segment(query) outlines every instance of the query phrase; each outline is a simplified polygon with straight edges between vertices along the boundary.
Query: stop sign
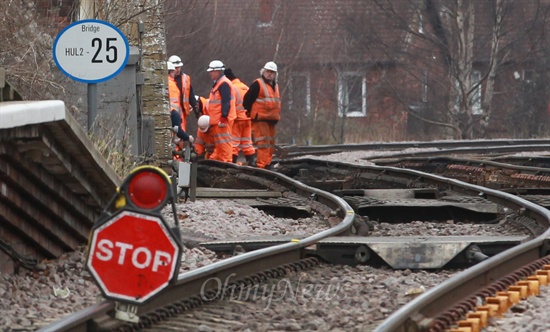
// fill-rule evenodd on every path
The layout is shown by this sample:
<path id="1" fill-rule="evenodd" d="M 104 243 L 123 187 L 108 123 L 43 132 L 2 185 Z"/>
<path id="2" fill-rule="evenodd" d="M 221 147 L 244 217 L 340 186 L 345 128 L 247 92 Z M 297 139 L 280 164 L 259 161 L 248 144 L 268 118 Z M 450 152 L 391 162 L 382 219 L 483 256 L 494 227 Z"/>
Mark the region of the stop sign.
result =
<path id="1" fill-rule="evenodd" d="M 131 302 L 139 304 L 144 302 L 163 290 L 173 278 L 177 276 L 181 251 L 179 244 L 173 237 L 161 217 L 124 210 L 92 231 L 86 264 L 90 272 L 106 297 L 116 300 Z"/>

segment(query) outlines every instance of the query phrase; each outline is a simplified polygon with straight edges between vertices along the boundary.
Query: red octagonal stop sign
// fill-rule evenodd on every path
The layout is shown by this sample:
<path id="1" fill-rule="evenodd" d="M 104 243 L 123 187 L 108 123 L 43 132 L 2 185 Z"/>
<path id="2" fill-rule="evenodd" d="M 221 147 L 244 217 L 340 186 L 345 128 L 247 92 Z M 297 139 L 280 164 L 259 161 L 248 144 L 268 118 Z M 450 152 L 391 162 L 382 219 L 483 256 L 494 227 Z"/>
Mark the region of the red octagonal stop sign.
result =
<path id="1" fill-rule="evenodd" d="M 87 266 L 90 272 L 106 296 L 113 299 L 137 303 L 142 303 L 158 293 L 166 287 L 172 279 L 177 276 L 181 249 L 161 219 L 155 216 L 128 211 L 123 211 L 115 216 L 110 220 L 93 230 L 87 260 Z"/>

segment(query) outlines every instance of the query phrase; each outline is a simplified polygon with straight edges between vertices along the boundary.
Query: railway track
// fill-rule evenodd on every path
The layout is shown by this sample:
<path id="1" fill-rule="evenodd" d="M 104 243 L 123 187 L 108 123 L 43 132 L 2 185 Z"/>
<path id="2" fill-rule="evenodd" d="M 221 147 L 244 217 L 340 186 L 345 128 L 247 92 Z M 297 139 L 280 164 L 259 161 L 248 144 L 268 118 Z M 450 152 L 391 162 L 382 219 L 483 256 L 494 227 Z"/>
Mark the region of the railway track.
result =
<path id="1" fill-rule="evenodd" d="M 209 276 L 226 277 L 234 273 L 243 277 L 236 281 L 245 287 L 305 271 L 311 266 L 330 264 L 357 266 L 388 266 L 400 269 L 438 269 L 456 266 L 466 269 L 476 286 L 451 279 L 453 287 L 466 294 L 472 294 L 507 273 L 515 274 L 516 269 L 546 255 L 543 242 L 548 224 L 546 205 L 546 158 L 508 157 L 511 152 L 546 151 L 548 140 L 503 140 L 499 141 L 469 141 L 422 143 L 357 144 L 334 147 L 283 147 L 278 150 L 278 173 L 208 162 L 202 164 L 201 186 L 207 189 L 200 195 L 233 195 L 233 199 L 275 215 L 290 215 L 297 218 L 313 212 L 324 215 L 328 229 L 318 234 L 297 235 L 275 239 L 206 239 L 200 244 L 226 258 L 215 264 L 183 273 L 174 288 L 138 309 L 121 306 L 118 311 L 140 317 L 140 324 L 127 324 L 113 319 L 116 303 L 105 301 L 45 328 L 57 330 L 131 329 L 151 327 L 177 313 L 201 306 L 201 295 L 216 289 L 200 289 Z M 19 236 L 16 250 L 40 259 L 56 257 L 82 243 L 105 201 L 119 180 L 93 148 L 61 105 L 24 105 L 34 114 L 32 122 L 1 123 L 0 140 L 2 151 L 2 181 L 10 190 L 2 196 L 4 220 L 13 226 L 2 228 L 2 235 Z M 483 229 L 495 222 L 516 226 L 520 229 L 503 229 L 510 237 L 500 242 L 490 236 L 484 238 L 460 234 L 463 239 L 412 237 L 379 231 L 390 225 L 397 229 L 414 219 L 430 219 L 433 226 L 449 220 L 480 225 Z M 405 326 L 421 329 L 436 323 L 440 313 L 458 303 L 434 290 L 438 294 L 430 305 L 426 299 L 432 290 L 410 303 L 421 303 L 414 307 L 404 307 L 392 324 L 380 323 L 379 330 L 401 329 Z M 366 150 L 379 152 L 384 158 L 367 158 L 379 166 L 367 167 L 322 161 L 287 159 L 304 155 Z M 409 159 L 425 156 L 471 155 L 483 153 L 483 162 L 453 161 L 446 164 Z M 413 258 L 395 260 L 387 248 L 405 248 L 411 244 L 420 249 L 417 256 L 433 257 L 423 261 Z M 56 242 L 43 242 L 51 236 L 46 215 L 64 221 L 58 228 L 68 230 L 67 237 L 54 238 Z M 454 248 L 455 253 L 439 260 L 426 253 L 437 251 L 443 245 Z M 24 235 L 17 229 L 26 227 L 21 221 L 24 214 L 36 231 Z M 29 210 L 24 204 L 29 199 L 40 202 L 41 198 L 48 199 Z M 87 216 L 83 219 L 74 206 L 82 206 Z M 407 154 L 399 153 L 403 148 L 415 150 Z M 233 257 L 238 247 L 246 252 Z M 360 220 L 354 215 L 361 215 L 372 220 Z M 447 171 L 434 176 L 442 166 Z M 432 150 L 425 155 L 416 149 Z M 402 164 L 392 163 L 401 158 Z M 500 263 L 499 257 L 507 257 Z"/>
<path id="2" fill-rule="evenodd" d="M 533 256 L 535 244 L 548 227 L 550 216 L 545 209 L 522 198 L 497 190 L 414 170 L 382 166 L 366 166 L 309 160 L 280 162 L 278 173 L 225 164 L 208 162 L 198 167 L 203 170 L 198 182 L 211 186 L 216 182 L 220 190 L 232 188 L 238 183 L 247 190 L 271 189 L 281 192 L 285 189 L 326 206 L 346 221 L 336 224 L 328 231 L 295 242 L 260 244 L 256 241 L 222 241 L 206 244 L 209 248 L 240 245 L 250 252 L 229 258 L 213 265 L 180 275 L 177 286 L 139 309 L 137 313 L 143 323 L 124 327 L 130 329 L 147 327 L 153 329 L 153 325 L 167 317 L 170 312 L 176 314 L 202 303 L 196 297 L 199 288 L 214 276 L 249 275 L 248 286 L 277 276 L 277 271 L 298 269 L 313 263 L 298 262 L 305 259 L 341 264 L 413 264 L 412 266 L 394 265 L 395 268 L 441 268 L 446 265 L 471 266 L 465 273 L 471 270 L 492 277 L 487 279 L 475 278 L 475 286 L 466 283 L 458 288 L 465 294 L 469 294 L 539 258 L 538 254 Z M 453 241 L 432 238 L 419 244 L 418 239 L 401 238 L 401 243 L 391 242 L 393 250 L 399 247 L 408 248 L 413 244 L 419 247 L 416 258 L 391 261 L 391 250 L 386 257 L 381 246 L 391 238 L 377 239 L 341 235 L 356 235 L 361 225 L 353 222 L 353 205 L 357 214 L 370 215 L 391 222 L 409 222 L 422 216 L 411 211 L 424 211 L 426 220 L 448 220 L 449 218 L 483 224 L 496 219 L 514 219 L 513 223 L 526 231 L 508 242 L 494 239 L 464 238 L 453 254 L 442 260 L 440 255 L 432 255 Z M 56 330 L 74 329 L 77 320 L 80 326 L 112 327 L 113 321 L 108 318 L 115 305 L 102 303 L 86 318 L 71 318 L 51 327 Z M 452 307 L 457 301 L 456 293 L 442 297 L 429 310 Z M 412 323 L 409 315 L 400 326 L 393 325 L 386 331 L 394 331 L 417 324 L 418 329 L 422 328 L 420 323 Z M 400 209 L 408 210 L 409 218 L 396 218 L 400 213 L 388 213 Z M 368 193 L 381 195 L 381 188 L 385 195 L 363 200 Z M 433 264 L 429 266 L 418 265 L 418 256 L 427 258 L 422 263 Z M 390 209 L 379 209 L 387 203 Z M 497 259 L 503 255 L 508 255 L 506 259 Z M 428 204 L 422 200 L 432 200 Z M 424 316 L 422 324 L 428 319 Z"/>
<path id="3" fill-rule="evenodd" d="M 293 158 L 309 155 L 326 155 L 344 152 L 361 151 L 380 151 L 386 155 L 406 157 L 404 156 L 432 155 L 469 154 L 477 154 L 486 152 L 497 153 L 505 153 L 529 151 L 547 151 L 550 141 L 546 139 L 536 139 L 514 140 L 501 139 L 497 140 L 478 140 L 442 141 L 420 142 L 416 141 L 410 142 L 384 142 L 332 145 L 298 146 L 281 146 L 277 148 L 276 154 L 280 159 Z"/>

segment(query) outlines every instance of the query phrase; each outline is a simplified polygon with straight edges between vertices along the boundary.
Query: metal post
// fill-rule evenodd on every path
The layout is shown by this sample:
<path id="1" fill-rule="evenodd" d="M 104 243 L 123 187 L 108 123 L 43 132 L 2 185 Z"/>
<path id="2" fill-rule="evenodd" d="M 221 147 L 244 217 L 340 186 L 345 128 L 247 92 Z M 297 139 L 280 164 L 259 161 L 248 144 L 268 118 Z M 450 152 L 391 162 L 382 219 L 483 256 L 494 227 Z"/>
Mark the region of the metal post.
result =
<path id="1" fill-rule="evenodd" d="M 196 201 L 197 178 L 197 169 L 198 171 L 197 162 L 197 155 L 194 150 L 191 153 L 191 173 L 190 184 L 189 197 L 192 202 Z"/>
<path id="2" fill-rule="evenodd" d="M 89 83 L 87 88 L 88 92 L 87 100 L 88 112 L 88 132 L 91 133 L 93 126 L 97 116 L 98 111 L 97 110 L 97 84 L 95 83 Z"/>

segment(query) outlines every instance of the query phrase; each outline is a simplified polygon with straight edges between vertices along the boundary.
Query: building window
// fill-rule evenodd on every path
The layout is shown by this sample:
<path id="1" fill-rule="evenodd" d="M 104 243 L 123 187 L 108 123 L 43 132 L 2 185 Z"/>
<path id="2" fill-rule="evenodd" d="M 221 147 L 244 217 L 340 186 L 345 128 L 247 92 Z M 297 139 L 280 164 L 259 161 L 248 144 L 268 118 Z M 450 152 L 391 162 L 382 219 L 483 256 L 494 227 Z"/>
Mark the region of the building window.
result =
<path id="1" fill-rule="evenodd" d="M 258 27 L 263 28 L 272 27 L 274 18 L 276 13 L 279 8 L 279 4 L 275 3 L 275 0 L 259 0 L 259 19 L 257 25 Z"/>
<path id="2" fill-rule="evenodd" d="M 311 111 L 311 98 L 310 75 L 309 73 L 301 72 L 295 72 L 291 74 L 290 81 L 289 109 L 295 112 L 299 112 L 296 114 L 309 115 Z"/>
<path id="3" fill-rule="evenodd" d="M 363 74 L 354 72 L 342 72 L 339 74 L 338 91 L 338 113 L 340 117 L 362 117 L 366 116 L 366 102 L 367 90 L 366 79 Z"/>
<path id="4" fill-rule="evenodd" d="M 471 78 L 473 90 L 471 94 L 472 98 L 472 114 L 477 114 L 475 115 L 483 114 L 482 105 L 482 100 L 481 79 L 481 75 L 480 71 L 474 70 L 473 72 L 472 70 Z"/>
<path id="5" fill-rule="evenodd" d="M 477 70 L 473 70 L 471 73 L 471 85 L 472 87 L 470 91 L 466 91 L 472 110 L 472 114 L 477 115 L 483 114 L 482 103 L 482 92 L 481 73 Z M 456 98 L 455 111 L 458 111 L 460 109 L 461 101 L 461 90 L 459 80 L 455 80 L 455 86 Z"/>

